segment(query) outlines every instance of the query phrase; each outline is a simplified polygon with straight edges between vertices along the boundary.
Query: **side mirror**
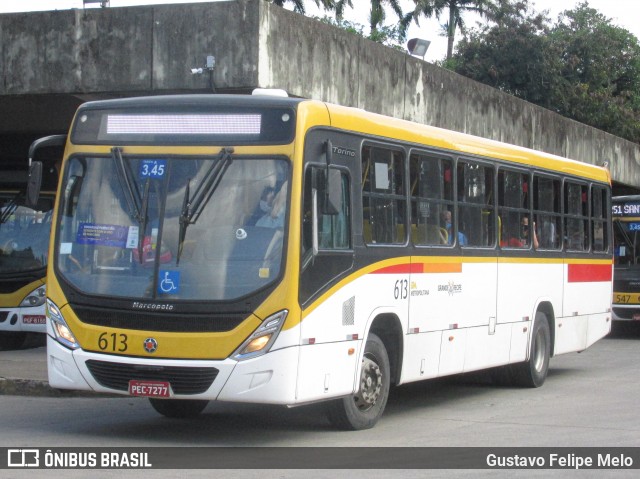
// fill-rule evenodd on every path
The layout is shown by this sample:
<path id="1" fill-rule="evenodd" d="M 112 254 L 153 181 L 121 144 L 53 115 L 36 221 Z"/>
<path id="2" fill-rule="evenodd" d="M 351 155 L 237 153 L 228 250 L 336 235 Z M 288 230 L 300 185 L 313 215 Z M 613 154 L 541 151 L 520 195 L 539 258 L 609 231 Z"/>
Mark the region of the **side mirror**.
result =
<path id="1" fill-rule="evenodd" d="M 30 146 L 28 154 L 29 162 L 29 168 L 26 199 L 26 205 L 32 208 L 36 207 L 41 189 L 43 165 L 41 161 L 32 161 L 36 153 L 39 149 L 47 147 L 64 147 L 66 140 L 66 135 L 52 135 L 46 137 L 40 138 L 34 141 Z"/>
<path id="2" fill-rule="evenodd" d="M 327 139 L 325 143 L 326 174 L 324 187 L 325 197 L 322 206 L 322 213 L 326 215 L 337 215 L 342 209 L 342 183 L 341 174 L 339 170 L 331 167 L 333 156 L 333 148 L 331 140 Z"/>
<path id="3" fill-rule="evenodd" d="M 29 168 L 27 189 L 26 198 L 26 205 L 31 208 L 35 208 L 38 202 L 41 187 L 43 166 L 41 161 L 33 161 Z"/>
<path id="4" fill-rule="evenodd" d="M 323 214 L 332 215 L 337 215 L 342 211 L 343 207 L 342 176 L 340 170 L 333 168 L 329 168 L 326 180 L 325 191 L 326 195 L 323 207 Z"/>

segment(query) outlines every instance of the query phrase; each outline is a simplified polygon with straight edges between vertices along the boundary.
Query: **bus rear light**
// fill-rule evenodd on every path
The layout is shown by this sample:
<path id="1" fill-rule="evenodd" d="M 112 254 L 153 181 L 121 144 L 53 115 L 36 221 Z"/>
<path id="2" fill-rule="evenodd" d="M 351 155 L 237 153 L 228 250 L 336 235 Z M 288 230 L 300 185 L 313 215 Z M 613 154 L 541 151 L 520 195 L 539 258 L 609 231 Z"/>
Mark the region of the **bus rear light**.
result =
<path id="1" fill-rule="evenodd" d="M 346 339 L 349 340 L 358 340 L 358 334 L 349 334 Z"/>
<path id="2" fill-rule="evenodd" d="M 78 349 L 80 346 L 78 342 L 65 321 L 59 309 L 51 300 L 47 299 L 46 302 L 46 314 L 49 319 L 55 338 L 59 343 L 73 350 Z"/>
<path id="3" fill-rule="evenodd" d="M 237 360 L 241 360 L 250 359 L 264 354 L 268 352 L 275 341 L 286 319 L 288 311 L 284 310 L 267 318 L 263 322 L 254 332 L 235 352 L 232 357 Z"/>

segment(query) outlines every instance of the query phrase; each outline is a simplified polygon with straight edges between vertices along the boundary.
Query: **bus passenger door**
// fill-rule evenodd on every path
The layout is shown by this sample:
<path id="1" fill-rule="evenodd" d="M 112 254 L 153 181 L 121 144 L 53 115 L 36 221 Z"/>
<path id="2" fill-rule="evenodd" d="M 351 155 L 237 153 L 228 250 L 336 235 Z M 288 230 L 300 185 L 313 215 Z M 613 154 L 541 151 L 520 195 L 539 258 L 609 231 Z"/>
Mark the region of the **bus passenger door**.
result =
<path id="1" fill-rule="evenodd" d="M 341 160 L 335 157 L 329 168 L 323 163 L 323 141 L 308 141 L 306 157 L 319 159 L 306 168 L 304 174 L 301 234 L 301 269 L 299 283 L 299 299 L 303 307 L 303 318 L 300 325 L 301 342 L 296 393 L 297 400 L 303 402 L 353 393 L 358 354 L 346 354 L 350 349 L 357 350 L 359 345 L 358 332 L 361 326 L 356 319 L 356 293 L 350 285 L 328 294 L 329 290 L 353 268 L 354 256 L 351 226 L 351 185 L 348 170 L 340 166 Z M 320 139 L 326 139 L 326 132 Z"/>

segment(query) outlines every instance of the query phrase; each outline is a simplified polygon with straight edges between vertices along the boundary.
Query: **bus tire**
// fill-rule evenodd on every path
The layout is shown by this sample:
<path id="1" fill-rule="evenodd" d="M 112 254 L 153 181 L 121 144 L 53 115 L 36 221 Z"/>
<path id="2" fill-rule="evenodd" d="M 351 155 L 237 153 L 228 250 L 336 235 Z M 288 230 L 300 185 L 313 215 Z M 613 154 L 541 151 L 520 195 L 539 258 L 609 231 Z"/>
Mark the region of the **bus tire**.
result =
<path id="1" fill-rule="evenodd" d="M 198 416 L 205 408 L 209 401 L 207 400 L 196 400 L 174 399 L 164 399 L 148 398 L 152 406 L 157 412 L 166 417 L 173 418 L 188 418 Z"/>
<path id="2" fill-rule="evenodd" d="M 372 428 L 382 415 L 388 399 L 390 387 L 390 366 L 387 352 L 385 346 L 378 336 L 372 333 L 367 339 L 361 367 L 361 373 L 359 389 L 355 394 L 328 403 L 328 416 L 331 423 L 336 427 L 343 430 L 360 430 Z"/>
<path id="3" fill-rule="evenodd" d="M 528 360 L 515 366 L 516 382 L 521 386 L 535 388 L 542 386 L 547 376 L 549 364 L 551 346 L 550 331 L 549 325 L 546 314 L 537 311 L 533 327 L 529 358 Z"/>
<path id="4" fill-rule="evenodd" d="M 0 350 L 12 350 L 19 349 L 23 347 L 26 341 L 27 337 L 27 333 L 21 332 L 0 332 Z"/>

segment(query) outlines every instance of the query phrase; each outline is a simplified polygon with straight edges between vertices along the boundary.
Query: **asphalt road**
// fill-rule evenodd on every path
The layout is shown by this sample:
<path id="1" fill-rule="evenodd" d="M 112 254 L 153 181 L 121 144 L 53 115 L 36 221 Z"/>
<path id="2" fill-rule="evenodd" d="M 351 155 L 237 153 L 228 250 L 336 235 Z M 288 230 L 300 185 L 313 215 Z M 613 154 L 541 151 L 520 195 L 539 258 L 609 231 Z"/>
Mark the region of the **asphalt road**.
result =
<path id="1" fill-rule="evenodd" d="M 385 415 L 373 430 L 353 432 L 334 431 L 324 416 L 322 404 L 291 409 L 269 406 L 211 403 L 197 419 L 175 420 L 159 416 L 143 398 L 69 398 L 0 396 L 0 447 L 93 447 L 212 446 L 393 447 L 512 447 L 640 447 L 640 415 L 637 408 L 640 389 L 640 323 L 615 329 L 611 335 L 580 354 L 563 355 L 552 359 L 548 379 L 542 388 L 526 389 L 495 386 L 482 373 L 410 384 L 393 389 Z M 580 471 L 593 477 L 602 477 L 602 471 Z M 307 477 L 336 477 L 316 471 Z M 286 471 L 271 477 L 298 477 Z M 381 470 L 365 477 L 388 477 Z M 409 477 L 424 477 L 414 470 Z M 205 476 L 220 478 L 219 471 Z M 174 477 L 167 471 L 157 477 Z M 102 471 L 109 478 L 116 471 Z M 455 475 L 467 475 L 466 471 L 458 471 Z M 632 471 L 616 471 L 618 476 Z M 249 473 L 236 477 L 254 477 Z"/>

